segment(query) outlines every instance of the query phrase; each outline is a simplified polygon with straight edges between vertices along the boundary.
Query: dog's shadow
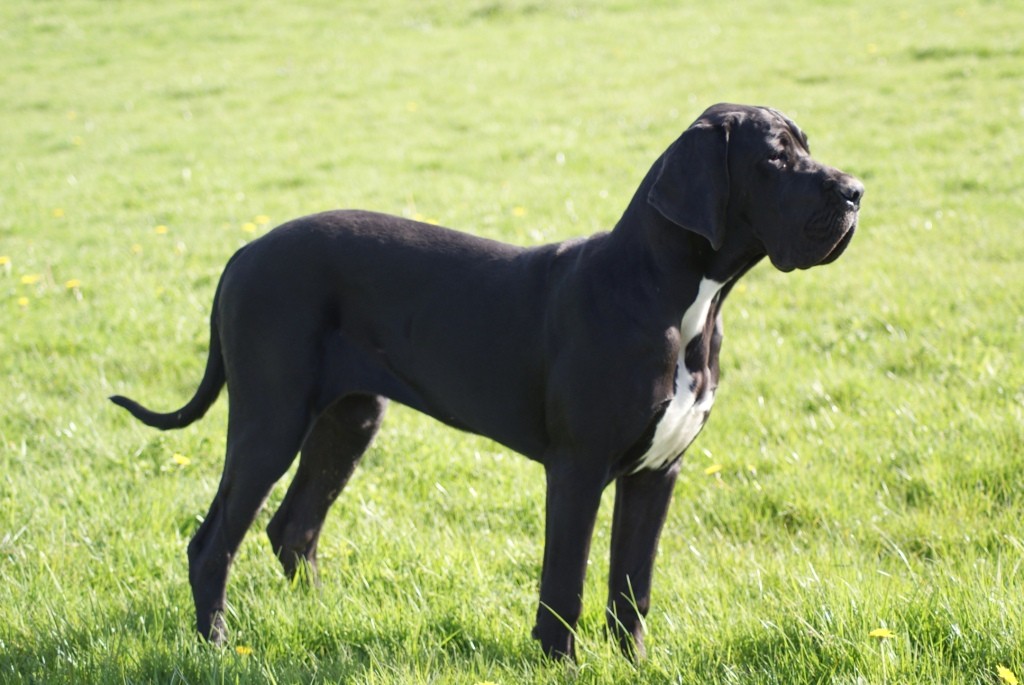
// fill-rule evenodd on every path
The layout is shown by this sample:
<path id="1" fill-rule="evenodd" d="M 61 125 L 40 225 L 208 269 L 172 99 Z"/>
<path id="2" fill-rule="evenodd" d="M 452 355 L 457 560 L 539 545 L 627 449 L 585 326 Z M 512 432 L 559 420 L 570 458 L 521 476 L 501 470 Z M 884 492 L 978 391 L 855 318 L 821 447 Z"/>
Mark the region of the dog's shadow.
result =
<path id="1" fill-rule="evenodd" d="M 440 671 L 451 665 L 509 668 L 521 660 L 527 669 L 542 659 L 529 639 L 516 637 L 515 641 L 471 634 L 471 628 L 452 616 L 429 622 L 415 622 L 410 627 L 397 619 L 389 624 L 326 627 L 320 622 L 304 623 L 297 621 L 287 639 L 275 638 L 274 631 L 248 629 L 242 624 L 224 647 L 198 641 L 191 626 L 188 603 L 161 607 L 141 604 L 90 617 L 90 622 L 53 616 L 51 625 L 20 635 L 8 631 L 0 655 L 0 673 L 16 673 L 26 682 L 265 682 L 269 672 L 280 682 L 360 682 L 383 671 L 396 675 Z M 245 636 L 261 634 L 259 641 L 248 642 Z M 240 614 L 250 607 L 239 607 Z"/>

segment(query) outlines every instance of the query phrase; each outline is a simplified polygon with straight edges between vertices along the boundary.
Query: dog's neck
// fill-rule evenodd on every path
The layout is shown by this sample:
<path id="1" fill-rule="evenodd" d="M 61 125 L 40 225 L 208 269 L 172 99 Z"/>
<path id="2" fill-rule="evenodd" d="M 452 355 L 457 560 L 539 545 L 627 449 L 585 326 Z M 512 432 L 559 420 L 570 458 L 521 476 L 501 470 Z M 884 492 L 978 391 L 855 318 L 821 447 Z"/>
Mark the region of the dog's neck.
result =
<path id="1" fill-rule="evenodd" d="M 702 278 L 730 285 L 766 256 L 763 246 L 750 237 L 750 231 L 741 225 L 727 225 L 725 242 L 720 250 L 714 250 L 707 239 L 668 220 L 648 202 L 648 194 L 657 174 L 658 164 L 655 164 L 637 190 L 622 216 L 609 236 L 610 255 L 624 263 L 642 263 L 644 273 L 648 273 L 655 287 L 683 306 L 688 305 L 696 293 Z"/>

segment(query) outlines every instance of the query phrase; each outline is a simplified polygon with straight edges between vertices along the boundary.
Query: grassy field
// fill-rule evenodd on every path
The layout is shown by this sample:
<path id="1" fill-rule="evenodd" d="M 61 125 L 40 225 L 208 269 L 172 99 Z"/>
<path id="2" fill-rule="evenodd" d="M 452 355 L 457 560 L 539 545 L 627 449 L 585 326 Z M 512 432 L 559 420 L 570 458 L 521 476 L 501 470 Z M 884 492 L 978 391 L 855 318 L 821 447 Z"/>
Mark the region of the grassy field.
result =
<path id="1" fill-rule="evenodd" d="M 0 658 L 0 683 L 50 683 L 1015 683 L 1024 670 L 1024 4 L 977 0 L 713 3 L 480 0 L 472 2 L 133 2 L 5 0 L 0 6 Z M 191 395 L 206 359 L 208 307 L 223 263 L 237 247 L 286 219 L 330 207 L 362 207 L 421 218 L 525 245 L 610 229 L 653 160 L 707 105 L 722 100 L 772 105 L 789 113 L 808 131 L 815 157 L 860 176 L 868 186 L 859 234 L 842 259 L 826 268 L 787 275 L 760 265 L 735 289 L 727 305 L 722 387 L 711 423 L 688 454 L 661 545 L 646 661 L 635 667 L 617 655 L 602 633 L 610 500 L 606 500 L 595 534 L 577 665 L 546 663 L 530 636 L 542 548 L 543 472 L 535 465 L 486 440 L 455 432 L 394 406 L 374 447 L 328 519 L 321 545 L 322 589 L 313 591 L 284 582 L 258 522 L 242 546 L 229 587 L 231 642 L 225 650 L 203 646 L 194 637 L 184 546 L 212 498 L 222 464 L 225 401 L 189 430 L 162 434 L 138 425 L 104 399 L 117 391 L 169 409 Z"/>

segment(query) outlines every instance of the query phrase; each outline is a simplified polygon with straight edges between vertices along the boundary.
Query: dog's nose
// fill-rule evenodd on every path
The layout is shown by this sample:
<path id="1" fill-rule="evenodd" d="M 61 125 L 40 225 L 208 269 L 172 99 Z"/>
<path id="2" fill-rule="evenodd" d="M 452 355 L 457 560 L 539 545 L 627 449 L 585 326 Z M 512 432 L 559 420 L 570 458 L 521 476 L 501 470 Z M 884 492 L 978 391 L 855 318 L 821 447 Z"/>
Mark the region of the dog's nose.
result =
<path id="1" fill-rule="evenodd" d="M 835 188 L 839 195 L 852 204 L 858 207 L 865 191 L 864 184 L 855 178 L 847 176 L 836 183 Z"/>
<path id="2" fill-rule="evenodd" d="M 860 199 L 864 197 L 864 184 L 852 176 L 844 175 L 837 178 L 829 178 L 825 183 L 825 188 L 836 191 L 838 195 L 852 205 L 856 206 L 860 206 Z"/>

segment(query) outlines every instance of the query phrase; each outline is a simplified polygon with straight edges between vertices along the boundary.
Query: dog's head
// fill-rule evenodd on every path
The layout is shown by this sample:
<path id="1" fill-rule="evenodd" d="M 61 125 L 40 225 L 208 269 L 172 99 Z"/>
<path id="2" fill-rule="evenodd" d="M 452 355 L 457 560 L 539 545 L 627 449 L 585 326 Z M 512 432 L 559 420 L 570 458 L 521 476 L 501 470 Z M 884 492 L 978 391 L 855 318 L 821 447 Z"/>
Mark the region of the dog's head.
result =
<path id="1" fill-rule="evenodd" d="M 669 220 L 706 238 L 717 251 L 727 242 L 754 246 L 781 270 L 804 269 L 835 260 L 848 245 L 854 232 L 864 187 L 856 178 L 811 158 L 805 134 L 792 121 L 774 109 L 720 103 L 706 110 L 663 155 L 660 169 L 648 195 L 648 202 Z"/>

